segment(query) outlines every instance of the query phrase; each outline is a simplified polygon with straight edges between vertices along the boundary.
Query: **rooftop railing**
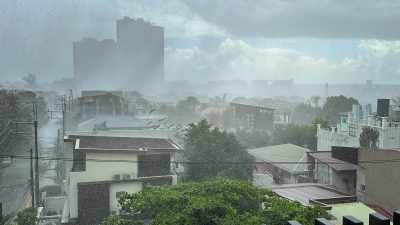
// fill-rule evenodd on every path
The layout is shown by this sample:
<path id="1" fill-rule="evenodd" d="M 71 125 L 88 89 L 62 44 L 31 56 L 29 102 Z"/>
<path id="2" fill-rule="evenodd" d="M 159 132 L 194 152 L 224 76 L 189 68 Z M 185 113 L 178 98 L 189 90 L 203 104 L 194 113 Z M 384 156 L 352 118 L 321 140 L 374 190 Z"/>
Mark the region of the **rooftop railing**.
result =
<path id="1" fill-rule="evenodd" d="M 369 214 L 369 225 L 389 225 L 391 224 L 391 220 L 389 218 L 378 213 L 373 213 Z M 343 220 L 342 225 L 362 225 L 365 223 L 364 222 L 354 217 L 349 215 L 350 216 L 344 216 L 342 222 Z M 324 218 L 317 218 L 319 219 L 315 219 L 314 224 L 317 225 L 332 225 L 334 224 L 330 221 Z M 400 211 L 395 211 L 393 214 L 393 225 L 400 225 Z M 301 225 L 298 221 L 294 220 L 287 222 L 287 225 Z"/>

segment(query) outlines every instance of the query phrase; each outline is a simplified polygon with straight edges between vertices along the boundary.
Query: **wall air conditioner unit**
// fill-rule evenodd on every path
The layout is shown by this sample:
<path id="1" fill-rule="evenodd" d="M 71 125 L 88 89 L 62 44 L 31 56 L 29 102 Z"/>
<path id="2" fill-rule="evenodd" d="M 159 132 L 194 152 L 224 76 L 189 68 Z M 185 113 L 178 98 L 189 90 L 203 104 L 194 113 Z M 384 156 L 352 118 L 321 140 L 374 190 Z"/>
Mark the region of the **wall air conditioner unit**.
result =
<path id="1" fill-rule="evenodd" d="M 121 180 L 121 174 L 117 174 L 113 176 L 113 180 Z"/>
<path id="2" fill-rule="evenodd" d="M 123 174 L 122 177 L 123 175 L 123 180 L 130 180 L 136 178 L 136 174 L 132 173 L 130 174 Z"/>
<path id="3" fill-rule="evenodd" d="M 123 174 L 123 180 L 128 180 L 132 179 L 132 175 L 130 174 Z"/>

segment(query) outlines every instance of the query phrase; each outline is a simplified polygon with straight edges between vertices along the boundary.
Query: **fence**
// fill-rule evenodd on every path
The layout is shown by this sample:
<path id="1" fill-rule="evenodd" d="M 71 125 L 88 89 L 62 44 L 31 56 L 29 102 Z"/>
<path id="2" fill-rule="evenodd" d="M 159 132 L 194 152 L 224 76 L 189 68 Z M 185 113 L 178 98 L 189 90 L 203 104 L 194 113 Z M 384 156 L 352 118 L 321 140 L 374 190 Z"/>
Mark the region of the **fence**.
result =
<path id="1" fill-rule="evenodd" d="M 391 223 L 390 219 L 378 213 L 371 213 L 373 214 L 369 214 L 369 225 L 390 225 Z M 342 225 L 363 225 L 363 222 L 352 216 L 344 216 L 343 219 Z M 319 218 L 315 220 L 314 224 L 317 225 L 334 225 L 328 220 L 323 218 Z M 400 211 L 395 211 L 393 214 L 393 225 L 400 225 Z M 302 225 L 297 221 L 293 220 L 287 222 L 287 225 Z"/>

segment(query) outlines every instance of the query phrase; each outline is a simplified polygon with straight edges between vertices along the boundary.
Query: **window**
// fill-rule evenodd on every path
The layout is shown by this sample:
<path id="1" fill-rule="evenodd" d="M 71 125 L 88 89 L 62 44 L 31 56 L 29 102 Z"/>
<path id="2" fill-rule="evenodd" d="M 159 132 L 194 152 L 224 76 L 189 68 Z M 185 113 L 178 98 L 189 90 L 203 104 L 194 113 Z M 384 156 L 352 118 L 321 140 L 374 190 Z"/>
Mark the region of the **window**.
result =
<path id="1" fill-rule="evenodd" d="M 120 192 L 116 192 L 116 198 L 119 198 L 128 192 L 122 191 L 118 191 Z"/>

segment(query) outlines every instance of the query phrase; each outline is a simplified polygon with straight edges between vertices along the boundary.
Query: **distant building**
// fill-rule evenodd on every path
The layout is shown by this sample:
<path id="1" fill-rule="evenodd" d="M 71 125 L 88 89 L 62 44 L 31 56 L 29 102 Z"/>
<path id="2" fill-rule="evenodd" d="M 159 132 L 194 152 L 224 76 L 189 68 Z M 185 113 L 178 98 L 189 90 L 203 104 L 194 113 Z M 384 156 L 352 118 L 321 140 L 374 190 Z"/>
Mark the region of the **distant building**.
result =
<path id="1" fill-rule="evenodd" d="M 331 149 L 332 146 L 360 147 L 359 141 L 360 135 L 364 127 L 369 127 L 375 129 L 379 132 L 379 140 L 378 147 L 383 149 L 386 148 L 400 148 L 400 110 L 393 107 L 389 104 L 389 99 L 378 99 L 377 104 L 377 113 L 372 113 L 372 106 L 369 104 L 363 106 L 357 105 L 353 105 L 352 111 L 350 112 L 341 113 L 341 119 L 336 126 L 326 129 L 319 128 L 317 131 L 317 149 L 322 151 Z"/>
<path id="2" fill-rule="evenodd" d="M 268 174 L 278 180 L 284 183 L 298 183 L 298 177 L 304 174 L 305 171 L 308 171 L 307 158 L 307 153 L 311 150 L 290 144 L 281 144 L 283 145 L 278 145 L 259 148 L 249 149 L 248 153 L 253 156 L 256 163 L 255 174 Z"/>
<path id="3" fill-rule="evenodd" d="M 123 19 L 117 21 L 117 33 L 116 37 L 117 41 L 119 56 L 118 68 L 119 68 L 121 74 L 125 76 L 134 76 L 132 85 L 135 87 L 141 87 L 151 85 L 160 85 L 164 80 L 164 28 L 159 26 L 154 25 L 141 19 L 132 19 L 128 17 L 124 17 Z"/>
<path id="4" fill-rule="evenodd" d="M 96 128 L 103 126 L 102 129 L 107 130 L 139 130 L 147 128 L 148 128 L 152 127 L 144 121 L 133 116 L 123 116 L 117 115 L 119 116 L 98 116 L 78 124 L 77 131 L 92 131 L 96 130 Z"/>
<path id="5" fill-rule="evenodd" d="M 175 173 L 175 154 L 183 149 L 169 139 L 157 138 L 145 138 L 123 137 L 70 135 L 64 141 L 65 157 L 69 158 L 73 158 L 73 162 L 66 161 L 65 166 L 66 177 L 65 188 L 67 199 L 63 212 L 62 223 L 75 224 L 97 224 L 110 214 L 119 214 L 118 202 L 118 198 L 125 193 L 135 193 L 150 185 L 157 185 L 176 184 L 177 180 L 177 176 Z"/>
<path id="6" fill-rule="evenodd" d="M 113 85 L 120 88 L 127 88 L 144 90 L 150 87 L 159 87 L 164 81 L 164 28 L 159 26 L 154 25 L 141 19 L 132 19 L 127 16 L 116 22 L 117 28 L 116 41 L 111 39 L 107 39 L 99 41 L 94 38 L 84 38 L 80 41 L 73 43 L 73 54 L 74 78 L 87 84 L 95 82 L 99 85 Z"/>
<path id="7" fill-rule="evenodd" d="M 115 41 L 111 39 L 106 39 L 99 41 L 94 38 L 83 38 L 82 41 L 73 43 L 73 56 L 74 74 L 74 78 L 80 80 L 85 80 L 98 81 L 113 77 L 111 76 L 116 74 L 117 68 L 116 66 L 117 48 Z"/>
<path id="8" fill-rule="evenodd" d="M 82 97 L 78 98 L 79 105 L 81 118 L 84 120 L 92 118 L 103 115 L 122 115 L 126 113 L 124 100 L 121 96 L 106 92 L 106 93 L 101 92 L 99 93 L 92 93 L 92 95 L 82 93 Z"/>
<path id="9" fill-rule="evenodd" d="M 235 119 L 240 122 L 241 126 L 245 128 L 256 129 L 272 129 L 274 124 L 274 112 L 275 108 L 268 107 L 256 105 L 237 103 L 230 103 L 230 108 L 232 108 Z"/>

